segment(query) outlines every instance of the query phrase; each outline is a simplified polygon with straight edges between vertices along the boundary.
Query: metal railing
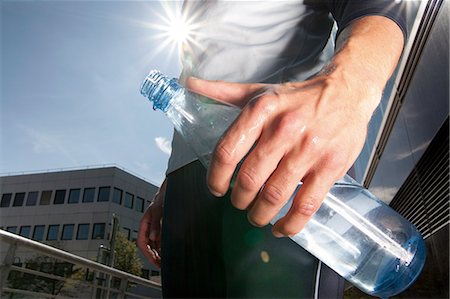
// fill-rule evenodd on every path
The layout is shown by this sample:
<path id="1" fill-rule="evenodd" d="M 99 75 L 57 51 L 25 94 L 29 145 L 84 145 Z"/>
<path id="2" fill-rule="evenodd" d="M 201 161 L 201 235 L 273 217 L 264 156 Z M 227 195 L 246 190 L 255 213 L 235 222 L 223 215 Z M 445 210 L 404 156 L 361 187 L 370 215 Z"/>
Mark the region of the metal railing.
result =
<path id="1" fill-rule="evenodd" d="M 161 297 L 161 284 L 96 262 L 56 248 L 0 229 L 0 248 L 4 255 L 3 261 L 0 265 L 0 297 L 9 295 L 10 298 L 76 298 L 85 297 L 88 293 L 90 298 L 148 298 Z M 71 275 L 59 275 L 22 266 L 16 263 L 18 249 L 22 247 L 33 253 L 37 253 L 71 265 L 79 267 L 77 273 L 84 273 L 75 277 Z M 40 279 L 34 288 L 24 286 L 29 283 L 31 277 Z M 53 284 L 53 289 L 45 289 L 41 287 L 44 282 Z M 13 283 L 14 279 L 21 282 L 19 286 Z M 56 283 L 59 287 L 55 293 Z M 5 243 L 9 245 L 6 251 Z M 89 275 L 93 279 L 86 279 Z M 71 292 L 66 290 L 72 288 Z M 65 292 L 61 291 L 66 288 Z"/>

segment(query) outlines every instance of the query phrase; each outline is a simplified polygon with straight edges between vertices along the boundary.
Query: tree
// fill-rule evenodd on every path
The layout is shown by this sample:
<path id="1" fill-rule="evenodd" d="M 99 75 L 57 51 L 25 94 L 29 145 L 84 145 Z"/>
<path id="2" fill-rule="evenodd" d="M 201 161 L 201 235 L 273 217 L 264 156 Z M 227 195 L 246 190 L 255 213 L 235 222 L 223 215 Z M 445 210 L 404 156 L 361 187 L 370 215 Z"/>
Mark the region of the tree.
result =
<path id="1" fill-rule="evenodd" d="M 141 275 L 141 270 L 143 266 L 142 262 L 138 256 L 138 249 L 135 243 L 127 239 L 126 235 L 122 232 L 118 232 L 116 236 L 115 245 L 115 251 L 114 268 L 139 276 Z"/>

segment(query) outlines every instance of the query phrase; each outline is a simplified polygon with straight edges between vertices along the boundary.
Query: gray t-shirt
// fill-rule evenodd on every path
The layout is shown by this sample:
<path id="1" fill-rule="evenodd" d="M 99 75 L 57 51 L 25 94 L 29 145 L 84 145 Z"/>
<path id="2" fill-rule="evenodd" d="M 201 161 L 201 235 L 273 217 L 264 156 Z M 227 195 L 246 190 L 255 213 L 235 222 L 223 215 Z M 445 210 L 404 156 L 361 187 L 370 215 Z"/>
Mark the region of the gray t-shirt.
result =
<path id="1" fill-rule="evenodd" d="M 305 4 L 303 0 L 281 1 L 193 1 L 186 1 L 183 7 L 183 13 L 192 29 L 188 42 L 184 45 L 181 59 L 183 68 L 181 78 L 192 75 L 199 78 L 211 80 L 222 80 L 234 82 L 254 82 L 277 83 L 292 81 L 302 81 L 317 73 L 332 56 L 334 49 L 334 34 L 336 30 L 331 14 L 323 10 L 317 10 Z M 169 160 L 167 174 L 195 160 L 196 156 L 183 141 L 179 134 L 175 132 L 172 143 L 172 153 Z"/>

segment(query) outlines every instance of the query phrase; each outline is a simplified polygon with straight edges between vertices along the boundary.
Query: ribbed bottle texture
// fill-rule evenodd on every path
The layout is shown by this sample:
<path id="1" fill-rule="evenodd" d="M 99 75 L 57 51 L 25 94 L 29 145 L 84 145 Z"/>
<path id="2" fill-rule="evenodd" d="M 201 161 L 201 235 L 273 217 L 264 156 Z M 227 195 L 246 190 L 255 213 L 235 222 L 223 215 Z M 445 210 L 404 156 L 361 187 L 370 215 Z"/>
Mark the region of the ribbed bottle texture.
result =
<path id="1" fill-rule="evenodd" d="M 420 234 L 412 224 L 348 176 L 346 176 L 333 186 L 319 209 L 301 232 L 290 238 L 326 264 L 361 290 L 371 295 L 386 298 L 400 293 L 412 284 L 421 272 L 425 261 L 425 249 L 424 242 Z M 205 166 L 208 167 L 211 153 L 220 137 L 239 113 L 239 109 L 216 102 L 185 90 L 175 79 L 171 79 L 156 71 L 151 71 L 142 84 L 141 94 L 153 102 L 154 108 L 162 110 L 168 117 Z M 286 214 L 296 193 L 301 186 L 301 181 L 289 201 L 272 221 L 274 223 Z"/>

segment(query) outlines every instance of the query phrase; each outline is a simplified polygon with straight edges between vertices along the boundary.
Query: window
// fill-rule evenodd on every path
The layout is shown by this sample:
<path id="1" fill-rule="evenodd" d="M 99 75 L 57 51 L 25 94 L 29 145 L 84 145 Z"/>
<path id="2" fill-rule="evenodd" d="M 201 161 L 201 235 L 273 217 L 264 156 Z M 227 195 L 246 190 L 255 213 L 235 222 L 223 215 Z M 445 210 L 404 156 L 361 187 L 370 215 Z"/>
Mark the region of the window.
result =
<path id="1" fill-rule="evenodd" d="M 122 230 L 123 228 L 123 232 L 125 236 L 129 241 L 130 238 L 130 234 L 131 230 L 128 228 L 123 227 Z"/>
<path id="2" fill-rule="evenodd" d="M 122 197 L 123 191 L 121 189 L 115 188 L 113 190 L 113 195 L 112 202 L 116 203 L 120 205 L 122 204 Z"/>
<path id="3" fill-rule="evenodd" d="M 6 228 L 7 231 L 11 233 L 16 233 L 17 229 L 17 226 L 10 226 Z"/>
<path id="4" fill-rule="evenodd" d="M 136 242 L 137 240 L 138 231 L 134 230 L 133 231 L 131 235 L 131 241 Z"/>
<path id="5" fill-rule="evenodd" d="M 110 191 L 110 187 L 100 187 L 99 190 L 98 194 L 98 198 L 97 201 L 100 202 L 105 202 L 109 201 Z"/>
<path id="6" fill-rule="evenodd" d="M 87 240 L 89 235 L 89 230 L 90 224 L 78 224 L 77 234 L 76 239 L 79 240 Z"/>
<path id="7" fill-rule="evenodd" d="M 41 194 L 40 203 L 40 205 L 49 205 L 51 200 L 52 192 L 51 190 L 47 191 L 43 191 Z"/>
<path id="8" fill-rule="evenodd" d="M 83 198 L 83 202 L 93 202 L 94 200 L 95 188 L 85 188 L 84 191 Z"/>
<path id="9" fill-rule="evenodd" d="M 14 198 L 13 205 L 13 206 L 17 207 L 18 206 L 23 206 L 24 201 L 25 197 L 25 193 L 21 192 L 22 193 L 16 193 Z"/>
<path id="10" fill-rule="evenodd" d="M 79 202 L 80 194 L 80 189 L 70 189 L 69 194 L 68 203 L 70 204 L 74 203 L 78 203 Z"/>
<path id="11" fill-rule="evenodd" d="M 145 211 L 144 210 L 144 199 L 139 197 L 136 198 L 135 210 L 141 212 Z"/>
<path id="12" fill-rule="evenodd" d="M 59 231 L 59 225 L 49 225 L 48 231 L 47 234 L 47 240 L 57 240 Z"/>
<path id="13" fill-rule="evenodd" d="M 142 268 L 141 271 L 141 277 L 148 279 L 149 279 L 150 271 L 147 269 Z"/>
<path id="14" fill-rule="evenodd" d="M 19 235 L 24 237 L 29 238 L 31 230 L 31 226 L 21 226 L 19 231 Z"/>
<path id="15" fill-rule="evenodd" d="M 156 270 L 151 270 L 151 276 L 159 276 L 160 274 L 160 272 Z"/>
<path id="16" fill-rule="evenodd" d="M 95 223 L 93 227 L 92 238 L 93 239 L 104 239 L 105 233 L 105 223 Z"/>
<path id="17" fill-rule="evenodd" d="M 37 203 L 38 196 L 38 192 L 36 191 L 32 191 L 34 192 L 29 192 L 27 198 L 26 202 L 26 206 L 35 206 Z"/>
<path id="18" fill-rule="evenodd" d="M 125 193 L 124 206 L 129 208 L 132 209 L 133 207 L 133 205 L 134 195 L 127 192 Z"/>
<path id="19" fill-rule="evenodd" d="M 36 225 L 34 228 L 32 239 L 38 241 L 42 241 L 44 237 L 45 226 L 43 225 Z"/>
<path id="20" fill-rule="evenodd" d="M 6 193 L 8 194 L 3 194 L 2 197 L 0 204 L 0 207 L 9 207 L 10 205 L 11 200 L 12 196 L 12 194 L 10 193 Z"/>
<path id="21" fill-rule="evenodd" d="M 65 198 L 66 190 L 56 190 L 54 199 L 53 204 L 64 204 L 65 200 Z"/>
<path id="22" fill-rule="evenodd" d="M 73 236 L 74 226 L 74 224 L 64 224 L 63 227 L 61 238 L 61 240 L 72 240 Z"/>

